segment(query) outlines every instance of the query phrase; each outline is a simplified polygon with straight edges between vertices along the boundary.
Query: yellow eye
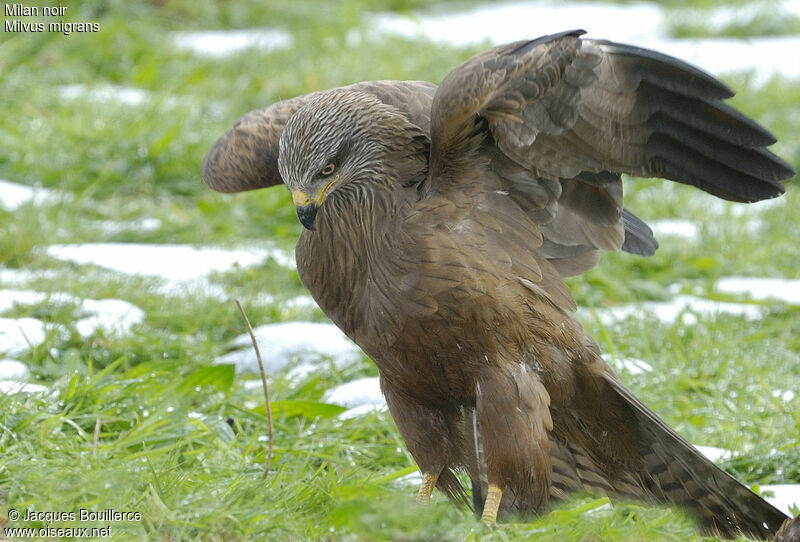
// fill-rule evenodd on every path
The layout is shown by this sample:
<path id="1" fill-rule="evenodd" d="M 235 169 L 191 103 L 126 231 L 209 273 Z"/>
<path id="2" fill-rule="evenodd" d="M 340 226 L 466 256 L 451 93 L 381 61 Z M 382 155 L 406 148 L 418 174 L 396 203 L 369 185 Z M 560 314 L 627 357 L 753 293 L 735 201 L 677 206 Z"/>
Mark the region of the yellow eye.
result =
<path id="1" fill-rule="evenodd" d="M 321 174 L 324 176 L 328 176 L 332 174 L 334 172 L 335 168 L 335 164 L 331 163 L 330 163 L 321 170 Z"/>

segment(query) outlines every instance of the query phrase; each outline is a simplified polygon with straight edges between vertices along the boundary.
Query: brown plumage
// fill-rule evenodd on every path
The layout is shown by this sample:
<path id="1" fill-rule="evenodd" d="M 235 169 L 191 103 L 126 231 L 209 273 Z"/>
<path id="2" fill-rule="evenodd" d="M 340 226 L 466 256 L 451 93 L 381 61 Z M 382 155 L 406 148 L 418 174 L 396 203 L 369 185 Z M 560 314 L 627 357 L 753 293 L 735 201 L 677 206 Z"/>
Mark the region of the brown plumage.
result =
<path id="1" fill-rule="evenodd" d="M 245 115 L 213 146 L 203 165 L 203 178 L 215 190 L 234 192 L 285 183 L 291 191 L 304 229 L 296 249 L 299 276 L 324 312 L 376 362 L 389 408 L 407 445 L 425 476 L 419 498 L 426 501 L 434 484 L 456 500 L 465 495 L 453 471 L 464 467 L 471 477 L 476 508 L 488 522 L 504 512 L 534 513 L 575 490 L 599 490 L 615 498 L 679 504 L 695 514 L 705 530 L 733 538 L 740 532 L 760 538 L 773 536 L 787 517 L 711 463 L 623 387 L 592 340 L 571 315 L 576 303 L 561 278 L 591 269 L 601 250 L 620 250 L 649 256 L 658 247 L 648 226 L 622 207 L 621 173 L 662 178 L 693 185 L 727 200 L 747 202 L 779 196 L 793 169 L 765 148 L 776 141 L 769 132 L 722 102 L 733 94 L 726 86 L 696 68 L 659 53 L 604 41 L 580 39 L 580 30 L 495 47 L 454 69 L 439 86 L 423 82 L 376 81 L 300 96 Z"/>

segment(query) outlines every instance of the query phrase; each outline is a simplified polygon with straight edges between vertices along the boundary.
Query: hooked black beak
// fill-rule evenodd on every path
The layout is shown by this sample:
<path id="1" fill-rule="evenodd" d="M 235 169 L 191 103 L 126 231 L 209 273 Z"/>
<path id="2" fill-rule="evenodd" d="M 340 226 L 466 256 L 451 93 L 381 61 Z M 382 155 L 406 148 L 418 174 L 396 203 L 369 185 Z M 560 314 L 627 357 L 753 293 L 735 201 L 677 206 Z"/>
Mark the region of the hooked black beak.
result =
<path id="1" fill-rule="evenodd" d="M 292 198 L 296 208 L 297 215 L 301 224 L 309 231 L 314 231 L 314 222 L 317 211 L 317 205 L 306 192 L 299 190 L 292 190 Z"/>
<path id="2" fill-rule="evenodd" d="M 313 202 L 304 206 L 296 206 L 297 215 L 301 224 L 308 230 L 314 231 L 314 223 L 317 211 L 317 205 Z"/>

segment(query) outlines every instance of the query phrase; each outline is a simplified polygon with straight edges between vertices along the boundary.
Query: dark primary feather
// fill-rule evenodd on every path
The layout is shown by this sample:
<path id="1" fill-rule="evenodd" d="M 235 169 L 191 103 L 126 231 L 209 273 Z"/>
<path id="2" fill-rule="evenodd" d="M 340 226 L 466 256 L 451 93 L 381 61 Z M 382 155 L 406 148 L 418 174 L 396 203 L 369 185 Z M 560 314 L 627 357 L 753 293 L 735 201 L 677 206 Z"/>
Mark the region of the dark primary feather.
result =
<path id="1" fill-rule="evenodd" d="M 324 312 L 376 362 L 389 408 L 410 451 L 424 473 L 439 473 L 437 487 L 455 499 L 465 498 L 454 470 L 467 469 L 478 509 L 489 483 L 504 487 L 501 511 L 536 514 L 573 491 L 602 491 L 613 497 L 686 507 L 708 532 L 734 538 L 740 532 L 756 537 L 773 536 L 786 516 L 709 462 L 623 387 L 600 355 L 599 348 L 570 314 L 576 305 L 562 279 L 593 267 L 601 250 L 621 250 L 650 256 L 658 246 L 648 225 L 623 207 L 621 174 L 667 178 L 733 201 L 754 201 L 780 195 L 793 169 L 765 148 L 775 141 L 769 132 L 724 103 L 732 90 L 697 68 L 656 52 L 605 41 L 580 39 L 580 30 L 500 46 L 474 57 L 449 73 L 439 88 L 430 83 L 377 81 L 301 96 L 245 115 L 214 145 L 203 164 L 203 179 L 215 190 L 231 192 L 285 183 L 294 191 L 318 194 L 316 173 L 334 156 L 339 180 L 315 210 L 315 231 L 303 231 L 296 250 L 300 277 Z"/>
<path id="2" fill-rule="evenodd" d="M 438 154 L 432 157 L 434 175 L 452 157 L 472 152 L 477 137 L 482 136 L 481 144 L 503 151 L 492 150 L 492 163 L 515 199 L 534 221 L 544 225 L 544 237 L 552 242 L 545 250 L 564 269 L 563 274 L 576 274 L 587 270 L 595 261 L 587 254 L 599 249 L 612 250 L 631 246 L 633 250 L 650 250 L 656 243 L 643 227 L 623 234 L 625 224 L 635 227 L 632 220 L 621 220 L 622 202 L 620 172 L 643 177 L 660 177 L 696 186 L 712 194 L 732 201 L 751 202 L 783 194 L 782 181 L 794 175 L 794 169 L 764 147 L 776 141 L 770 133 L 722 101 L 734 94 L 726 86 L 696 68 L 671 57 L 640 48 L 604 41 L 579 39 L 580 30 L 500 46 L 476 56 L 447 75 L 433 102 L 432 139 Z M 577 200 L 565 198 L 563 187 L 570 182 L 584 187 L 570 192 L 570 196 L 594 190 L 576 218 Z M 617 228 L 608 225 L 608 215 L 616 216 Z"/>

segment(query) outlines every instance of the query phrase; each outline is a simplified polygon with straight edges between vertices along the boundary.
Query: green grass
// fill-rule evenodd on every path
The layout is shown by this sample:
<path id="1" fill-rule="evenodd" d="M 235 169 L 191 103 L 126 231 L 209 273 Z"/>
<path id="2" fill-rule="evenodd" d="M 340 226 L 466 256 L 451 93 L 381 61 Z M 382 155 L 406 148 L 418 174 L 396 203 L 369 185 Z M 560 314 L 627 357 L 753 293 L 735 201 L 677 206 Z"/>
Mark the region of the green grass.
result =
<path id="1" fill-rule="evenodd" d="M 17 306 L 1 316 L 32 316 L 67 327 L 68 334 L 53 333 L 44 344 L 19 357 L 51 391 L 43 395 L 0 396 L 0 525 L 23 525 L 5 520 L 7 510 L 67 511 L 112 509 L 142 513 L 142 521 L 110 524 L 117 539 L 422 540 L 687 540 L 696 534 L 680 513 L 631 505 L 606 507 L 606 499 L 579 496 L 540 520 L 488 529 L 438 494 L 429 508 L 414 505 L 415 484 L 404 477 L 417 471 L 388 413 L 377 413 L 344 421 L 335 417 L 342 409 L 321 402 L 326 389 L 357 377 L 378 374 L 367 358 L 339 372 L 328 365 L 300 381 L 284 372 L 269 376 L 275 419 L 274 459 L 266 481 L 261 476 L 266 450 L 266 416 L 260 390 L 244 385 L 253 375 L 236 375 L 231 367 L 210 364 L 244 328 L 232 298 L 241 298 L 254 325 L 290 318 L 323 320 L 320 311 L 256 303 L 257 293 L 272 293 L 277 301 L 305 293 L 294 272 L 270 263 L 214 276 L 232 301 L 198 295 L 185 297 L 157 293 L 158 282 L 60 262 L 44 254 L 48 244 L 90 241 L 292 246 L 300 230 L 287 191 L 281 188 L 232 196 L 212 193 L 198 175 L 202 158 L 215 139 L 242 113 L 300 93 L 366 79 L 441 79 L 449 69 L 477 51 L 394 38 L 354 44 L 346 38 L 365 9 L 412 10 L 422 1 L 255 2 L 133 2 L 96 0 L 69 3 L 68 20 L 99 21 L 102 31 L 93 35 L 0 34 L 0 94 L 5 102 L 0 120 L 0 178 L 57 189 L 73 196 L 55 205 L 0 212 L 0 266 L 57 273 L 54 279 L 31 280 L 30 288 L 97 299 L 118 297 L 144 309 L 147 319 L 125 338 L 99 333 L 84 341 L 74 329 L 75 307 L 49 303 Z M 749 484 L 798 482 L 800 470 L 800 397 L 787 402 L 772 397 L 771 390 L 800 390 L 800 307 L 764 303 L 764 319 L 751 323 L 735 317 L 701 318 L 692 326 L 632 320 L 605 329 L 589 318 L 585 323 L 605 351 L 646 360 L 655 370 L 624 380 L 650 406 L 692 442 L 729 448 L 738 454 L 721 464 Z M 798 277 L 799 190 L 789 185 L 785 204 L 762 212 L 763 225 L 754 231 L 730 207 L 717 214 L 695 190 L 642 180 L 627 182 L 627 205 L 645 220 L 681 216 L 701 225 L 700 243 L 667 237 L 650 260 L 610 253 L 594 271 L 569 281 L 580 304 L 597 308 L 635 300 L 671 298 L 676 283 L 682 292 L 732 299 L 712 292 L 715 279 L 731 275 Z M 171 30 L 261 26 L 284 26 L 293 32 L 295 47 L 270 53 L 251 51 L 220 59 L 200 58 L 170 47 Z M 738 92 L 735 105 L 769 126 L 782 142 L 775 148 L 798 168 L 800 143 L 796 132 L 800 82 L 777 80 L 755 89 L 744 74 L 728 81 Z M 152 98 L 139 106 L 85 99 L 65 99 L 58 90 L 63 84 L 120 85 L 145 89 Z M 99 222 L 159 218 L 163 227 L 154 231 L 107 232 Z M 678 22 L 682 8 L 706 9 L 711 3 L 683 0 L 669 3 Z M 682 25 L 675 33 L 708 33 L 702 26 Z M 743 23 L 728 33 L 760 33 Z"/>

